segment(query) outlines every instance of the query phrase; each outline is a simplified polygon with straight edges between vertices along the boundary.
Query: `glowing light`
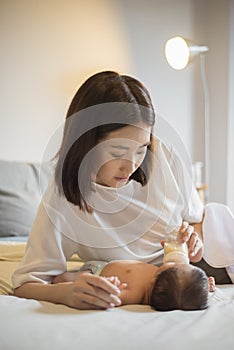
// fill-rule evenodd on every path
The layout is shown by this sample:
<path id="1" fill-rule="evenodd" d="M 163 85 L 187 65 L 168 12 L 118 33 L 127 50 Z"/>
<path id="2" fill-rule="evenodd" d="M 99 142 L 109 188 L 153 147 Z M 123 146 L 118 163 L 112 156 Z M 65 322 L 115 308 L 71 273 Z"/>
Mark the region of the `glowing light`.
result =
<path id="1" fill-rule="evenodd" d="M 189 47 L 187 43 L 183 38 L 179 37 L 175 37 L 168 40 L 165 46 L 165 52 L 166 58 L 170 66 L 177 70 L 180 70 L 186 67 L 189 61 L 190 51 L 189 52 Z"/>

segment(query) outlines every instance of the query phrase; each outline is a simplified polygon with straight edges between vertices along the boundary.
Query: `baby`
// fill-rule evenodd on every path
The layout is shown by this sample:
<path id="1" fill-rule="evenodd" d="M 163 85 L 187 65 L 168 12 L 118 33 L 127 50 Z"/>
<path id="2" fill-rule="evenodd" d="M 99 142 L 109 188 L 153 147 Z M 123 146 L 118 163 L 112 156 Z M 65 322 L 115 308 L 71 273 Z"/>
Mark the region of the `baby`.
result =
<path id="1" fill-rule="evenodd" d="M 199 310 L 207 308 L 208 304 L 208 291 L 214 291 L 215 284 L 213 276 L 208 278 L 203 270 L 190 264 L 172 263 L 168 263 L 164 264 L 160 267 L 146 263 L 132 260 L 120 260 L 107 263 L 103 262 L 98 265 L 97 262 L 91 262 L 84 264 L 78 272 L 67 272 L 54 278 L 54 283 L 75 281 L 78 273 L 94 273 L 106 278 L 118 287 L 121 292 L 119 297 L 123 305 L 130 304 L 143 304 L 152 306 L 155 310 L 166 311 L 178 309 L 185 310 Z M 93 266 L 96 267 L 96 271 L 93 271 Z"/>

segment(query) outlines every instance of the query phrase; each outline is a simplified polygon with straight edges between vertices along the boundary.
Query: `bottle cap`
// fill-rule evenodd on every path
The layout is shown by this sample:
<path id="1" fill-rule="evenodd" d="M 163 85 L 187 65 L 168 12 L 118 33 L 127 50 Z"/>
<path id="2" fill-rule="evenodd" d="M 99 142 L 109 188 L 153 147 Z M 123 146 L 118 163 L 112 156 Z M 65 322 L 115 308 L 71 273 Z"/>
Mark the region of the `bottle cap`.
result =
<path id="1" fill-rule="evenodd" d="M 163 263 L 167 263 L 171 262 L 185 264 L 189 264 L 189 258 L 185 253 L 178 251 L 173 251 L 168 253 L 164 256 Z"/>

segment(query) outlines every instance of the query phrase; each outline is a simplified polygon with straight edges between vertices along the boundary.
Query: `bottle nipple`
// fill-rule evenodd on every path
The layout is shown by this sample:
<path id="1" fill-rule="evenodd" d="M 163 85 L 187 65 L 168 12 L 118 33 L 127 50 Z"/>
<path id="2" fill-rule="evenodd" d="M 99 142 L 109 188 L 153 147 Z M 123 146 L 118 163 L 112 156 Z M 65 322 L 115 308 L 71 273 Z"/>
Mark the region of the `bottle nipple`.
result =
<path id="1" fill-rule="evenodd" d="M 176 263 L 185 264 L 189 264 L 189 259 L 188 254 L 187 256 L 184 252 L 178 251 L 172 251 L 164 255 L 163 263 L 171 263 L 169 262 Z"/>
<path id="2" fill-rule="evenodd" d="M 180 234 L 178 230 L 174 230 L 168 235 L 167 235 L 164 246 L 164 257 L 163 261 L 164 263 L 168 262 L 183 263 L 189 263 L 188 250 L 186 242 L 182 242 L 180 236 Z"/>

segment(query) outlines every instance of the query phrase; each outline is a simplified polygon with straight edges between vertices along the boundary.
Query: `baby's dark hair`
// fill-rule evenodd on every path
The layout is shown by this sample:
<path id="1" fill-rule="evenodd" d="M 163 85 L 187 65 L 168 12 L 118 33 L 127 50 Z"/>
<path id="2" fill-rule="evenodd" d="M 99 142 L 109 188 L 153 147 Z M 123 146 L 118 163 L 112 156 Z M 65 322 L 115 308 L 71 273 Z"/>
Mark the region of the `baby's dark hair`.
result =
<path id="1" fill-rule="evenodd" d="M 150 298 L 150 304 L 155 310 L 162 311 L 168 311 L 177 309 L 184 310 L 200 310 L 208 308 L 208 290 L 209 292 L 207 276 L 202 269 L 195 267 L 191 269 L 187 269 L 182 267 L 170 267 L 162 271 L 155 279 Z"/>

